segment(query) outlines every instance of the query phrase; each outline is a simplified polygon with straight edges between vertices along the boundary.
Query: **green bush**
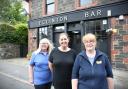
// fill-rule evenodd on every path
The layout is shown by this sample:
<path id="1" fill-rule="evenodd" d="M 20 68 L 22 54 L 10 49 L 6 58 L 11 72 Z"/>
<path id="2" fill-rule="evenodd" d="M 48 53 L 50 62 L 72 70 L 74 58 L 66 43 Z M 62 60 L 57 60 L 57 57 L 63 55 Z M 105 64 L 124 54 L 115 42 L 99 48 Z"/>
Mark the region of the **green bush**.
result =
<path id="1" fill-rule="evenodd" d="M 18 44 L 27 45 L 28 43 L 28 31 L 27 24 L 20 23 L 20 24 L 15 25 L 16 30 L 15 33 L 15 39 L 17 40 L 16 43 Z"/>
<path id="2" fill-rule="evenodd" d="M 8 24 L 2 23 L 4 24 L 0 24 L 0 43 L 14 43 L 15 41 L 14 42 L 14 37 L 15 27 L 12 26 Z"/>
<path id="3" fill-rule="evenodd" d="M 10 25 L 5 23 L 1 23 L 3 24 L 0 24 L 0 43 L 12 43 L 22 45 L 27 45 L 28 43 L 28 30 L 27 25 L 22 23 L 18 23 L 17 25 L 13 26 Z"/>

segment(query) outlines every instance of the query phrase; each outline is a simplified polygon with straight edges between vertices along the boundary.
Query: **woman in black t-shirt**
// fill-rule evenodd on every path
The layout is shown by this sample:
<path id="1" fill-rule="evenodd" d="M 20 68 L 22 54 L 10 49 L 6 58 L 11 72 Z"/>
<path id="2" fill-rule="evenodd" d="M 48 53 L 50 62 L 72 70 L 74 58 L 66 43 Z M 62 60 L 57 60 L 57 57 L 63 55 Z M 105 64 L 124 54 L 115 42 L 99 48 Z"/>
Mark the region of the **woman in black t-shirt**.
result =
<path id="1" fill-rule="evenodd" d="M 70 46 L 68 46 L 69 40 L 68 35 L 65 33 L 61 33 L 59 37 L 59 42 L 60 46 L 59 47 L 54 49 L 51 53 L 49 59 L 49 65 L 51 72 L 52 70 L 53 76 L 53 84 L 55 89 L 72 89 L 71 86 L 71 80 L 72 68 L 75 60 L 76 54 L 74 50 L 68 47 Z"/>

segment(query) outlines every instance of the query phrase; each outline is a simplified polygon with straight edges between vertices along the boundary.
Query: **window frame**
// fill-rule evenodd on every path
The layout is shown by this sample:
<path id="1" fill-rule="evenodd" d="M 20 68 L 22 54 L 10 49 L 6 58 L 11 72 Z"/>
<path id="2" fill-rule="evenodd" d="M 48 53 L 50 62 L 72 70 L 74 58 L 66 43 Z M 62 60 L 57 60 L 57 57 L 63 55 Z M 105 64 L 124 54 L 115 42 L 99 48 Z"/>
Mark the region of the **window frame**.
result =
<path id="1" fill-rule="evenodd" d="M 47 0 L 45 0 L 45 14 L 48 15 L 54 14 L 56 10 L 55 9 L 55 5 L 56 7 L 55 2 L 57 0 L 53 0 L 53 2 L 47 3 Z M 49 14 L 48 10 L 48 6 L 51 6 L 49 5 L 54 5 L 54 9 L 51 14 L 50 12 Z"/>
<path id="2" fill-rule="evenodd" d="M 42 35 L 43 33 L 46 37 L 43 38 L 47 38 L 48 36 L 48 27 L 40 27 L 39 30 L 39 39 L 40 41 L 43 37 Z"/>
<path id="3" fill-rule="evenodd" d="M 48 14 L 47 12 L 46 3 L 47 0 L 43 0 L 42 5 L 42 16 L 47 16 L 57 14 L 57 10 L 58 4 L 57 6 L 58 0 L 54 0 L 54 12 L 52 14 Z"/>
<path id="4" fill-rule="evenodd" d="M 98 4 L 97 1 L 92 0 L 92 3 L 91 3 L 86 6 L 87 5 L 83 6 L 80 6 L 80 4 L 81 0 L 75 0 L 75 8 L 78 9 L 83 9 L 95 6 Z"/>

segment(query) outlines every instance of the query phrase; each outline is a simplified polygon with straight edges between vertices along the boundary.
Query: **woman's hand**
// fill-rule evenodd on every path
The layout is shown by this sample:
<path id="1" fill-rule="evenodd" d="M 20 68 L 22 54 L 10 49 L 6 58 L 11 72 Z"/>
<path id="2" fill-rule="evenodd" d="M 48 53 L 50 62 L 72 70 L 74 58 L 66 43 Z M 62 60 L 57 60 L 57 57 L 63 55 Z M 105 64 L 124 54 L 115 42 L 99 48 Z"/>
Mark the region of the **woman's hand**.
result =
<path id="1" fill-rule="evenodd" d="M 33 78 L 29 78 L 29 83 L 33 84 Z"/>

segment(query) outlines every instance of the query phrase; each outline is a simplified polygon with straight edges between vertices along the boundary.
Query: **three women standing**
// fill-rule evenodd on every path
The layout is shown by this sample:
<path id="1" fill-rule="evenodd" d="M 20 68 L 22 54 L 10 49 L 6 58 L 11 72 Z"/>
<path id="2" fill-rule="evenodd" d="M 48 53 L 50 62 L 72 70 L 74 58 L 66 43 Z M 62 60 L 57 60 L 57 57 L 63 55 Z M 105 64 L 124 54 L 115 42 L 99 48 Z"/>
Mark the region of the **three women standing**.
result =
<path id="1" fill-rule="evenodd" d="M 89 33 L 84 36 L 83 37 L 82 41 L 83 41 L 85 48 L 85 49 L 76 56 L 76 54 L 74 50 L 70 48 L 69 47 L 69 39 L 67 34 L 66 33 L 62 33 L 59 37 L 59 42 L 60 46 L 58 48 L 54 48 L 52 51 L 52 47 L 53 47 L 50 42 L 46 39 L 41 40 L 40 42 L 39 49 L 33 53 L 30 63 L 29 72 L 30 82 L 34 82 L 35 88 L 36 89 L 50 89 L 51 85 L 51 83 L 52 81 L 55 89 L 114 89 L 113 77 L 112 68 L 108 58 L 104 53 L 97 49 L 96 48 L 96 43 L 97 43 L 95 34 Z M 71 82 L 71 76 L 72 78 L 72 85 Z M 53 80 L 52 77 L 52 73 L 53 75 Z M 49 62 L 48 64 L 48 60 L 49 58 Z M 49 67 L 48 69 L 48 65 L 49 63 Z M 50 52 L 50 57 L 49 55 Z"/>

